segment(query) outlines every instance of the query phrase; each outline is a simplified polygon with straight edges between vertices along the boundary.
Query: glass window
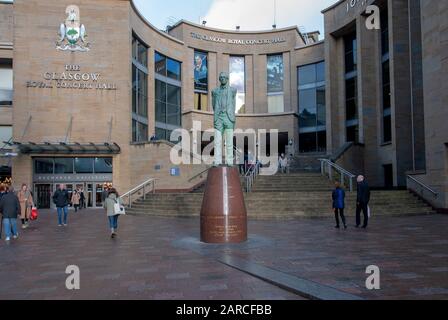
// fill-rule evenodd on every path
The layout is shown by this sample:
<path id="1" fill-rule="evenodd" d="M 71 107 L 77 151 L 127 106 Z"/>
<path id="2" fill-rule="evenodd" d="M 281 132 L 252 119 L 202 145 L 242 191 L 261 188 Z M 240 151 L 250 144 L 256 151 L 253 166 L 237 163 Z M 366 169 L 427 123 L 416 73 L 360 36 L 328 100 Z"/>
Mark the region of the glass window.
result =
<path id="1" fill-rule="evenodd" d="M 381 45 L 382 55 L 385 55 L 389 53 L 389 33 L 388 12 L 389 11 L 385 10 L 381 12 Z"/>
<path id="2" fill-rule="evenodd" d="M 156 121 L 158 122 L 165 123 L 166 121 L 166 104 L 167 103 L 156 100 Z"/>
<path id="3" fill-rule="evenodd" d="M 160 75 L 165 76 L 167 75 L 166 66 L 166 57 L 162 55 L 157 52 L 155 52 L 155 72 Z"/>
<path id="4" fill-rule="evenodd" d="M 196 51 L 195 50 L 194 59 L 194 72 L 195 90 L 204 91 L 208 91 L 208 57 L 207 53 Z"/>
<path id="5" fill-rule="evenodd" d="M 108 173 L 113 173 L 113 159 L 111 158 L 96 158 L 95 161 L 94 165 L 94 169 L 95 173 L 105 174 Z"/>
<path id="6" fill-rule="evenodd" d="M 278 94 L 280 95 L 268 95 L 268 112 L 271 113 L 280 113 L 284 112 L 284 95 L 282 94 Z"/>
<path id="7" fill-rule="evenodd" d="M 284 88 L 283 89 L 284 81 L 284 75 L 283 54 L 277 55 L 271 55 L 267 56 L 267 89 L 268 93 L 274 93 L 283 92 Z"/>
<path id="8" fill-rule="evenodd" d="M 147 67 L 148 57 L 148 47 L 134 37 L 132 45 L 133 57 L 138 63 L 133 62 L 132 75 L 132 110 L 133 114 L 132 121 L 132 142 L 138 142 L 147 141 L 147 139 L 141 140 L 143 138 L 148 136 L 147 130 L 148 116 L 148 78 L 147 69 L 142 67 L 141 65 Z M 141 130 L 145 130 L 142 133 Z"/>
<path id="9" fill-rule="evenodd" d="M 163 101 L 163 103 L 166 99 L 166 83 L 163 82 L 159 80 L 155 80 L 156 91 L 155 94 L 156 95 L 155 99 L 159 101 Z"/>
<path id="10" fill-rule="evenodd" d="M 10 64 L 0 64 L 0 105 L 12 105 L 13 97 L 13 72 L 12 65 Z"/>
<path id="11" fill-rule="evenodd" d="M 10 142 L 12 139 L 13 134 L 13 130 L 12 126 L 0 126 L 0 144 L 3 146 L 5 142 Z"/>
<path id="12" fill-rule="evenodd" d="M 132 56 L 134 60 L 146 67 L 147 67 L 148 57 L 148 47 L 144 44 L 135 36 L 133 36 L 132 43 Z"/>
<path id="13" fill-rule="evenodd" d="M 36 158 L 34 162 L 35 166 L 35 173 L 38 174 L 53 174 L 54 172 L 54 160 L 51 158 L 38 158 L 37 160 Z"/>
<path id="14" fill-rule="evenodd" d="M 167 76 L 172 79 L 176 80 L 181 81 L 181 63 L 175 60 L 169 59 L 168 57 L 167 62 Z"/>
<path id="15" fill-rule="evenodd" d="M 167 104 L 167 124 L 168 124 L 181 127 L 180 126 L 180 107 L 177 105 Z"/>
<path id="16" fill-rule="evenodd" d="M 316 64 L 316 82 L 321 82 L 325 81 L 325 62 L 321 62 L 321 63 Z"/>
<path id="17" fill-rule="evenodd" d="M 299 85 L 303 85 L 313 83 L 317 82 L 316 81 L 316 66 L 313 64 L 305 66 L 299 68 L 299 73 L 298 71 L 299 77 Z"/>
<path id="18" fill-rule="evenodd" d="M 208 109 L 208 96 L 207 94 L 199 93 L 195 93 L 195 108 L 196 110 L 207 111 Z"/>
<path id="19" fill-rule="evenodd" d="M 158 140 L 167 140 L 166 131 L 167 130 L 163 129 L 156 127 L 156 136 Z"/>
<path id="20" fill-rule="evenodd" d="M 383 142 L 387 143 L 392 141 L 392 120 L 391 115 L 390 115 L 383 117 Z"/>
<path id="21" fill-rule="evenodd" d="M 229 61 L 229 76 L 230 78 L 229 83 L 231 87 L 237 89 L 236 106 L 236 113 L 245 113 L 245 58 L 241 56 L 230 56 Z"/>
<path id="22" fill-rule="evenodd" d="M 356 32 L 353 32 L 345 37 L 344 39 L 345 49 L 345 69 L 346 73 L 352 72 L 357 70 L 357 45 Z"/>
<path id="23" fill-rule="evenodd" d="M 325 152 L 326 148 L 326 99 L 325 78 L 325 62 L 319 62 L 319 63 L 298 67 L 298 81 L 299 85 L 298 89 L 299 111 L 299 150 L 301 153 L 314 152 Z"/>
<path id="24" fill-rule="evenodd" d="M 359 130 L 358 126 L 351 126 L 347 127 L 347 133 L 346 131 L 347 138 L 347 142 L 358 142 L 359 140 Z"/>
<path id="25" fill-rule="evenodd" d="M 73 166 L 73 158 L 56 158 L 54 159 L 55 165 L 55 174 L 72 174 L 74 173 Z"/>
<path id="26" fill-rule="evenodd" d="M 170 85 L 168 83 L 167 88 L 167 103 L 179 106 L 181 105 L 181 88 L 176 86 Z"/>
<path id="27" fill-rule="evenodd" d="M 94 158 L 75 158 L 75 172 L 79 174 L 79 173 L 88 174 L 93 174 L 94 172 Z"/>

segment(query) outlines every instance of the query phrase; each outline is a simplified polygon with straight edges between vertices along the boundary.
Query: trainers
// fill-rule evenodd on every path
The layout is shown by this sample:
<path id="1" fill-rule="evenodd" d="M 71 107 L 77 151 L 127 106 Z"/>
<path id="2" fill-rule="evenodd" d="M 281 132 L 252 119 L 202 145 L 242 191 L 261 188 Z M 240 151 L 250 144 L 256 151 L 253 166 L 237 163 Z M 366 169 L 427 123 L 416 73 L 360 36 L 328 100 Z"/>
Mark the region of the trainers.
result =
<path id="1" fill-rule="evenodd" d="M 15 240 L 19 239 L 18 238 L 18 235 L 14 235 L 13 238 Z"/>
<path id="2" fill-rule="evenodd" d="M 21 227 L 22 229 L 26 229 L 27 227 L 26 223 L 25 225 L 24 223 Z"/>
<path id="3" fill-rule="evenodd" d="M 62 225 L 65 227 L 67 227 L 67 224 L 65 223 Z"/>
<path id="4" fill-rule="evenodd" d="M 58 227 L 62 227 L 62 224 L 59 224 Z"/>
<path id="5" fill-rule="evenodd" d="M 8 242 L 10 242 L 10 238 L 8 237 L 6 237 L 5 241 Z"/>

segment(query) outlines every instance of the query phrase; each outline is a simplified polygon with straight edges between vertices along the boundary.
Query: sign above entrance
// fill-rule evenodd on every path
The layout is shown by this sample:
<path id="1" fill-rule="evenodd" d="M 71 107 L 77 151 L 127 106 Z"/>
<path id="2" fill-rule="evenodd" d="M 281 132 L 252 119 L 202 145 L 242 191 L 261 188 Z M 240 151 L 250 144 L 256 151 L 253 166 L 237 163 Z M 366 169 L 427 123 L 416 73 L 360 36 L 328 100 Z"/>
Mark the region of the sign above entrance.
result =
<path id="1" fill-rule="evenodd" d="M 215 36 L 203 35 L 193 32 L 191 32 L 191 38 L 206 41 L 226 44 L 245 45 L 262 45 L 277 44 L 286 42 L 286 39 L 281 37 L 274 38 L 270 39 L 231 39 L 223 38 Z"/>
<path id="2" fill-rule="evenodd" d="M 90 43 L 87 42 L 87 38 L 86 29 L 84 25 L 80 23 L 80 11 L 78 6 L 74 5 L 71 5 L 66 8 L 66 12 L 67 16 L 66 21 L 60 25 L 59 34 L 59 38 L 56 44 L 56 49 L 62 51 L 70 51 L 74 52 L 76 51 L 85 52 L 90 50 Z"/>
<path id="3" fill-rule="evenodd" d="M 26 86 L 30 88 L 50 89 L 54 88 L 61 89 L 71 89 L 94 90 L 117 90 L 117 85 L 114 83 L 107 83 L 102 80 L 102 74 L 97 72 L 87 72 L 81 71 L 81 66 L 77 65 L 66 65 L 64 72 L 44 72 L 40 81 L 27 81 Z"/>

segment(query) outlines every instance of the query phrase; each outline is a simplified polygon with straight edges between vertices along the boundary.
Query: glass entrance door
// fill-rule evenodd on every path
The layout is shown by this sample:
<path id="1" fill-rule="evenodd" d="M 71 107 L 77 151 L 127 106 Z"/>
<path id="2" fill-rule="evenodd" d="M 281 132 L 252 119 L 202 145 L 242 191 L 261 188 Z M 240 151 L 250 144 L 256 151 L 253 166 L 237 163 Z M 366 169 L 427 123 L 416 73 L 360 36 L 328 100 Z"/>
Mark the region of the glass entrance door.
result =
<path id="1" fill-rule="evenodd" d="M 36 184 L 35 186 L 36 204 L 39 209 L 49 209 L 51 208 L 52 192 L 52 185 L 50 184 Z"/>

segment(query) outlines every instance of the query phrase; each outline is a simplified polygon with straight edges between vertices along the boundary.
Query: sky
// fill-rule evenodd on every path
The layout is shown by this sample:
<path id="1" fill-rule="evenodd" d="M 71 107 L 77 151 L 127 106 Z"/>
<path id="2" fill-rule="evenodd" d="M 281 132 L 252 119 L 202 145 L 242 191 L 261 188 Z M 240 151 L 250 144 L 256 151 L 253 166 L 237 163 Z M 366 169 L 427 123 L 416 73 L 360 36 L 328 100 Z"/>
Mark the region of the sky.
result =
<path id="1" fill-rule="evenodd" d="M 323 37 L 323 19 L 322 10 L 337 2 L 337 0 L 190 0 L 186 1 L 172 0 L 134 0 L 137 7 L 144 16 L 154 25 L 160 29 L 166 29 L 166 26 L 183 19 L 198 23 L 204 20 L 207 21 L 207 26 L 212 27 L 234 30 L 236 26 L 240 26 L 242 31 L 255 30 L 264 30 L 271 29 L 274 22 L 274 16 L 276 16 L 276 23 L 278 28 L 297 26 L 307 32 L 318 30 L 321 32 L 321 37 Z M 274 14 L 274 2 L 276 2 L 276 14 Z"/>

